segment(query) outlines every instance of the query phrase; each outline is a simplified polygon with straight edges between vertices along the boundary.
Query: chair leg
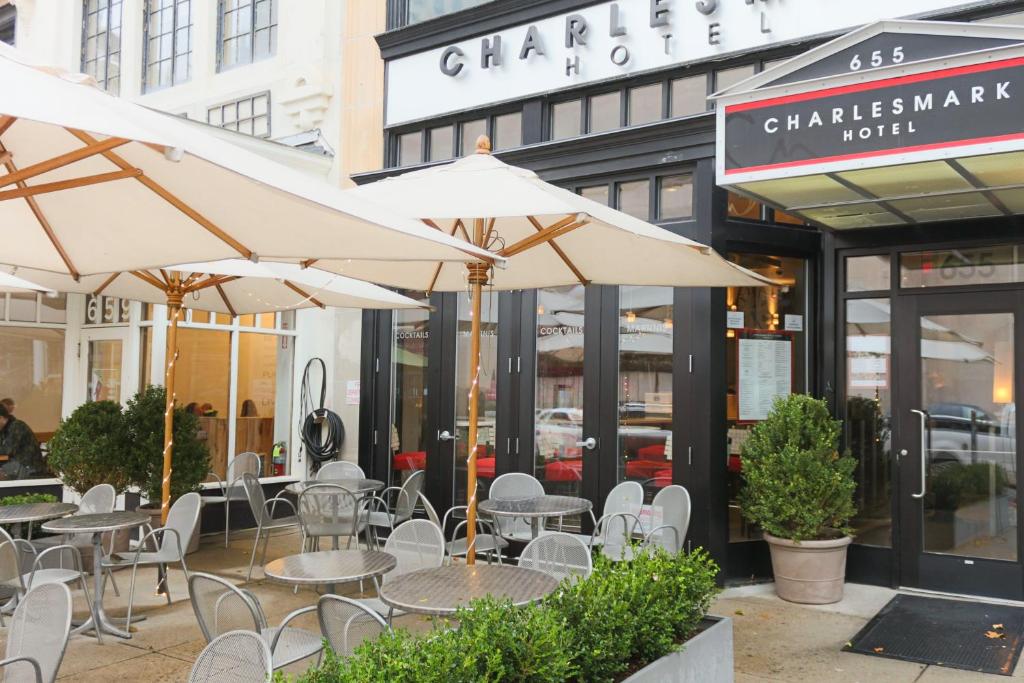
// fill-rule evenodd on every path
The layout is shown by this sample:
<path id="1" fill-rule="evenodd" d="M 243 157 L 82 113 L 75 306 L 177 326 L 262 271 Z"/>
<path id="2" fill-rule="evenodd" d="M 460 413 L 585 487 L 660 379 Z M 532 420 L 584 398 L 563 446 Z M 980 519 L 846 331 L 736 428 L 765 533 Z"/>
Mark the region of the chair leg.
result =
<path id="1" fill-rule="evenodd" d="M 86 579 L 84 572 L 80 572 L 79 578 L 83 592 L 84 597 L 92 619 L 98 644 L 103 644 L 102 630 L 100 627 L 97 614 L 92 600 L 91 600 Z"/>
<path id="2" fill-rule="evenodd" d="M 255 560 L 257 550 L 259 545 L 260 539 L 262 533 L 262 529 L 258 527 L 257 531 L 257 535 L 255 538 L 249 566 L 246 580 L 250 582 L 253 568 Z"/>
<path id="3" fill-rule="evenodd" d="M 265 566 L 267 553 L 269 546 L 269 542 L 271 535 L 269 529 L 265 537 L 263 549 L 261 556 L 261 560 L 260 565 L 261 567 Z"/>
<path id="4" fill-rule="evenodd" d="M 111 568 L 107 566 L 106 571 L 107 575 L 110 581 L 116 597 L 120 597 L 120 592 Z"/>
<path id="5" fill-rule="evenodd" d="M 131 581 L 130 580 L 129 598 L 125 624 L 125 630 L 130 632 L 135 589 L 138 564 L 133 562 Z"/>
<path id="6" fill-rule="evenodd" d="M 230 515 L 230 498 L 225 494 L 225 530 L 224 547 L 229 548 Z"/>
<path id="7" fill-rule="evenodd" d="M 169 570 L 167 564 L 160 564 L 159 566 L 162 573 L 166 600 L 168 605 L 172 605 L 172 600 L 170 590 Z"/>

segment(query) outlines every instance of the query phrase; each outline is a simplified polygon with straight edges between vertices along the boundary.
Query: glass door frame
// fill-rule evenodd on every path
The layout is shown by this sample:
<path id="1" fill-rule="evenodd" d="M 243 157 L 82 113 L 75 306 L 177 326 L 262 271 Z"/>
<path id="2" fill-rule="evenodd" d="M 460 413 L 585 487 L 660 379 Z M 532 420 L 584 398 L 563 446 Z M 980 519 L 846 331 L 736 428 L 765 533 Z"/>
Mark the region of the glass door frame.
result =
<path id="1" fill-rule="evenodd" d="M 76 393 L 81 399 L 76 405 L 83 403 L 88 399 L 89 389 L 89 361 L 90 343 L 94 341 L 121 341 L 121 379 L 119 396 L 115 399 L 123 405 L 133 394 L 137 383 L 135 377 L 133 361 L 137 354 L 132 352 L 130 341 L 130 329 L 126 326 L 107 326 L 105 327 L 83 327 L 79 333 L 78 352 L 79 367 L 77 372 L 78 382 L 78 389 Z"/>
<path id="2" fill-rule="evenodd" d="M 930 315 L 1009 313 L 1014 314 L 1014 396 L 1018 401 L 1024 389 L 1024 373 L 1020 372 L 1024 358 L 1024 291 L 977 291 L 954 293 L 938 288 L 913 294 L 905 292 L 893 298 L 893 358 L 896 382 L 893 400 L 893 451 L 899 455 L 905 448 L 907 455 L 898 456 L 894 511 L 894 546 L 898 551 L 898 585 L 937 591 L 980 595 L 1017 600 L 1024 599 L 1024 559 L 1020 550 L 1024 547 L 1024 519 L 1019 491 L 1015 510 L 1018 556 L 1016 561 L 1010 561 L 928 552 L 923 549 L 923 500 L 913 497 L 921 488 L 921 419 L 911 410 L 922 410 L 920 317 Z M 1024 460 L 1024 444 L 1016 440 L 1016 464 L 1018 473 Z"/>

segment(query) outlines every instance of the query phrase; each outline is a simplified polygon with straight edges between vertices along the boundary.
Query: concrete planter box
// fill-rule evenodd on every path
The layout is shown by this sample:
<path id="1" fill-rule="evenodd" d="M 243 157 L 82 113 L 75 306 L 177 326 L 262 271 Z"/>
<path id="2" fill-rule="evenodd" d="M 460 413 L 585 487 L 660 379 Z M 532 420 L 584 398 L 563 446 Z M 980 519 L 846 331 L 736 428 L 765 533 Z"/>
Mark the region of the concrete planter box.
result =
<path id="1" fill-rule="evenodd" d="M 733 633 L 732 622 L 728 617 L 705 617 L 703 630 L 682 645 L 682 649 L 653 662 L 625 679 L 623 683 L 734 683 Z"/>

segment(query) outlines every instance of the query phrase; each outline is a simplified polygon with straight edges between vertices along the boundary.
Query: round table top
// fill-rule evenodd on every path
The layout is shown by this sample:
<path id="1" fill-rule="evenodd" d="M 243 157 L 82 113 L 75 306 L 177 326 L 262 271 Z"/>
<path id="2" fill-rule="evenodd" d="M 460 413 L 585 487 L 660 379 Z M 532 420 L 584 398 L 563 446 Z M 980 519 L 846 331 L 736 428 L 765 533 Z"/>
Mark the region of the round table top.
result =
<path id="1" fill-rule="evenodd" d="M 489 595 L 501 600 L 508 599 L 516 606 L 538 601 L 556 589 L 558 582 L 554 577 L 537 570 L 507 565 L 452 565 L 414 571 L 389 580 L 380 587 L 380 600 L 389 606 L 403 611 L 438 616 L 454 615 L 459 607 L 466 605 L 469 601 Z"/>
<path id="2" fill-rule="evenodd" d="M 347 549 L 311 552 L 287 556 L 267 563 L 264 568 L 265 575 L 269 578 L 292 584 L 315 585 L 355 581 L 381 575 L 391 571 L 397 566 L 397 558 L 386 552 Z"/>
<path id="3" fill-rule="evenodd" d="M 343 478 L 337 479 L 333 479 L 314 480 L 310 480 L 288 484 L 285 488 L 287 492 L 298 495 L 308 488 L 315 485 L 322 484 L 326 484 L 340 486 L 354 493 L 368 493 L 378 491 L 385 487 L 385 483 L 379 480 L 371 479 Z"/>
<path id="4" fill-rule="evenodd" d="M 120 529 L 138 527 L 152 522 L 149 514 L 124 511 L 114 511 L 109 513 L 101 513 L 77 515 L 54 520 L 44 523 L 41 528 L 45 531 L 64 533 L 100 533 Z"/>
<path id="5" fill-rule="evenodd" d="M 564 516 L 581 513 L 591 510 L 593 504 L 588 499 L 568 496 L 544 495 L 534 497 L 513 499 L 493 498 L 482 501 L 478 504 L 479 511 L 490 515 L 520 517 L 537 517 Z"/>
<path id="6" fill-rule="evenodd" d="M 66 503 L 29 503 L 6 506 L 0 506 L 0 523 L 20 523 L 47 520 L 72 514 L 78 510 L 78 505 Z"/>

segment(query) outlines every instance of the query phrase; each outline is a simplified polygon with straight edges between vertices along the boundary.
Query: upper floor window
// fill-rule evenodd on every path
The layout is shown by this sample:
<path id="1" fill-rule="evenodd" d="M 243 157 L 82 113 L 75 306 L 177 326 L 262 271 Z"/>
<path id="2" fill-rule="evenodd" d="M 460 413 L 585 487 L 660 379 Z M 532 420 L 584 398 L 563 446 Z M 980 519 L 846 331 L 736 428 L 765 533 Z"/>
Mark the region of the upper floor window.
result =
<path id="1" fill-rule="evenodd" d="M 144 74 L 143 89 L 147 92 L 185 82 L 190 78 L 191 45 L 192 35 L 191 0 L 147 0 L 144 34 Z"/>
<path id="2" fill-rule="evenodd" d="M 270 137 L 270 92 L 264 92 L 259 94 L 207 108 L 207 122 L 213 125 L 258 137 Z"/>
<path id="3" fill-rule="evenodd" d="M 483 4 L 492 0 L 391 0 L 390 7 L 389 28 L 395 28 L 416 23 Z"/>
<path id="4" fill-rule="evenodd" d="M 276 53 L 277 41 L 277 0 L 220 0 L 220 44 L 219 67 L 225 69 L 261 60 L 272 56 Z"/>
<path id="5" fill-rule="evenodd" d="M 82 72 L 94 77 L 98 85 L 114 95 L 119 94 L 120 84 L 120 65 L 122 0 L 83 0 L 83 11 L 82 54 L 81 62 Z"/>

